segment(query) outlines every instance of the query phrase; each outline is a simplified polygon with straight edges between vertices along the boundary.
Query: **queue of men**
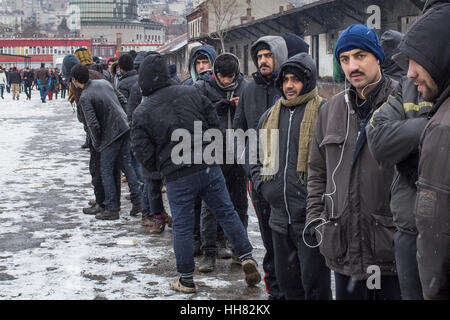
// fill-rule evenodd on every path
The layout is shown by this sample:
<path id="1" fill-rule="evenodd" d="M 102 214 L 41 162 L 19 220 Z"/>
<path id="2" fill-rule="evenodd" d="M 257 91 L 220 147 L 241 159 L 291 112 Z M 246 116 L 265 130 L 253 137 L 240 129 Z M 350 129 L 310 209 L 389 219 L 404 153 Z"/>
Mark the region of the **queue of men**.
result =
<path id="1" fill-rule="evenodd" d="M 91 155 L 90 164 L 95 200 L 83 212 L 107 220 L 120 219 L 120 175 L 124 173 L 131 193 L 132 217 L 142 212 L 142 225 L 155 234 L 161 233 L 166 225 L 171 226 L 178 278 L 169 285 L 173 290 L 191 294 L 197 291 L 194 279 L 195 256 L 203 255 L 197 268 L 201 273 L 215 270 L 216 259 L 231 258 L 231 262 L 241 265 L 247 285 L 254 286 L 263 278 L 269 299 L 332 300 L 331 271 L 334 276 L 336 300 L 450 299 L 450 254 L 449 230 L 450 178 L 448 173 L 450 140 L 450 61 L 449 26 L 450 4 L 443 2 L 427 3 L 422 15 L 405 35 L 389 30 L 379 39 L 374 31 L 363 25 L 351 25 L 339 36 L 334 54 L 345 75 L 344 90 L 327 100 L 320 96 L 317 82 L 318 72 L 307 43 L 294 34 L 262 37 L 253 43 L 250 52 L 256 68 L 252 81 L 244 80 L 237 57 L 230 53 L 217 54 L 211 46 L 203 45 L 192 53 L 189 65 L 190 78 L 181 85 L 158 52 L 140 52 L 135 56 L 127 54 L 110 64 L 108 73 L 96 70 L 88 50 L 80 50 L 64 59 L 63 71 L 71 81 L 70 101 L 77 104 L 78 117 L 84 126 Z M 228 130 L 255 130 L 259 147 L 256 163 L 251 160 L 255 150 L 248 139 L 242 154 L 214 139 L 198 141 L 194 137 L 197 128 L 225 136 Z M 248 226 L 248 193 L 254 206 L 265 251 L 262 265 L 264 276 L 260 275 L 246 231 Z M 202 158 L 213 149 L 215 157 L 235 161 L 216 163 Z M 175 138 L 181 129 L 189 136 L 182 149 Z M 165 211 L 162 199 L 162 184 L 166 186 L 170 215 Z"/>

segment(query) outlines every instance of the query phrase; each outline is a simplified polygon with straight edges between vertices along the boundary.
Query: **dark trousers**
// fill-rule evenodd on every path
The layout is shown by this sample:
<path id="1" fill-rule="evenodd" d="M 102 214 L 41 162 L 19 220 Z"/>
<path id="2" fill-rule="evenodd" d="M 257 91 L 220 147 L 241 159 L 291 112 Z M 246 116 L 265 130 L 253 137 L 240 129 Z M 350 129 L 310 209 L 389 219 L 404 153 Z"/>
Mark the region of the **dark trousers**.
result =
<path id="1" fill-rule="evenodd" d="M 381 276 L 380 289 L 368 289 L 366 280 L 354 280 L 350 277 L 335 272 L 336 296 L 336 300 L 401 300 L 400 288 L 398 278 L 397 276 Z"/>
<path id="2" fill-rule="evenodd" d="M 130 191 L 131 202 L 136 205 L 142 203 L 142 194 L 140 188 L 134 169 L 131 164 L 130 147 L 130 135 L 127 133 L 115 141 L 101 152 L 100 159 L 100 168 L 103 186 L 105 193 L 105 198 L 104 202 L 106 210 L 115 212 L 116 211 L 120 211 L 119 197 L 117 188 L 114 182 L 114 171 L 115 163 L 119 160 L 123 171 L 127 179 L 127 181 Z"/>
<path id="3" fill-rule="evenodd" d="M 416 256 L 417 252 L 417 235 L 410 234 L 397 230 L 394 235 L 395 258 L 402 298 L 404 300 L 423 300 L 422 288 L 419 275 L 418 264 Z"/>
<path id="4" fill-rule="evenodd" d="M 272 231 L 274 250 L 274 259 L 276 276 L 281 294 L 286 300 L 332 300 L 331 283 L 331 274 L 329 269 L 326 265 L 325 260 L 318 248 L 310 248 L 304 244 L 302 235 L 295 232 L 291 225 L 288 228 L 288 234 L 282 234 L 273 230 Z"/>
<path id="5" fill-rule="evenodd" d="M 64 87 L 62 87 L 61 92 L 61 98 L 64 99 L 65 99 L 66 92 L 66 88 Z"/>
<path id="6" fill-rule="evenodd" d="M 252 247 L 249 241 L 244 228 L 233 206 L 226 187 L 225 180 L 219 166 L 214 166 L 196 172 L 173 181 L 169 181 L 166 185 L 169 204 L 173 219 L 173 242 L 178 272 L 183 273 L 190 273 L 194 271 L 195 267 L 193 247 L 194 211 L 194 205 L 197 197 L 200 197 L 208 206 L 214 214 L 217 220 L 222 227 L 227 237 L 230 241 L 238 257 L 248 256 L 252 251 Z"/>
<path id="7" fill-rule="evenodd" d="M 24 91 L 29 99 L 31 99 L 31 86 L 33 85 L 29 85 L 25 83 L 24 86 Z"/>
<path id="8" fill-rule="evenodd" d="M 240 165 L 233 164 L 235 165 L 221 165 L 222 172 L 225 178 L 227 189 L 233 204 L 246 231 L 247 230 L 248 222 L 248 202 L 246 188 L 246 176 L 244 171 Z M 211 255 L 215 255 L 217 252 L 217 247 L 216 243 L 219 243 L 223 247 L 226 242 L 226 238 L 220 226 L 218 225 L 214 216 L 203 201 L 202 206 L 200 219 L 202 251 L 206 254 Z"/>
<path id="9" fill-rule="evenodd" d="M 2 84 L 0 84 L 0 96 L 3 97 L 4 91 L 5 86 Z"/>
<path id="10" fill-rule="evenodd" d="M 279 286 L 277 282 L 275 271 L 272 232 L 271 228 L 269 226 L 269 221 L 271 208 L 262 195 L 253 188 L 253 183 L 249 182 L 248 186 L 251 199 L 258 219 L 259 227 L 264 247 L 266 251 L 263 260 L 264 280 L 266 288 L 266 292 L 274 299 L 281 299 L 282 297 L 279 290 Z"/>
<path id="11" fill-rule="evenodd" d="M 97 204 L 104 208 L 104 204 L 105 196 L 100 170 L 100 153 L 95 150 L 92 145 L 90 145 L 88 138 L 87 140 L 89 147 L 90 154 L 89 169 L 92 178 L 91 182 L 94 190 L 95 200 Z M 121 179 L 121 174 L 119 161 L 117 161 L 115 165 L 114 172 L 114 179 L 116 187 L 116 190 L 118 190 L 119 206 L 120 206 Z"/>
<path id="12" fill-rule="evenodd" d="M 193 228 L 194 241 L 201 243 L 200 229 L 201 211 L 202 205 L 202 201 L 201 197 L 197 197 L 195 200 L 194 205 L 194 230 Z"/>

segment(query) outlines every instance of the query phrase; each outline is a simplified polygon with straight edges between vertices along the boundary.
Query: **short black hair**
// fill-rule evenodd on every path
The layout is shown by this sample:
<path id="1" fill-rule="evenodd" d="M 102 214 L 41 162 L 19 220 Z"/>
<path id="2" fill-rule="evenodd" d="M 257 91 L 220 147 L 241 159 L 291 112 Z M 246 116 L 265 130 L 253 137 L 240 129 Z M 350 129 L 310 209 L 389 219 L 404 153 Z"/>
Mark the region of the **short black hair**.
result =
<path id="1" fill-rule="evenodd" d="M 79 83 L 84 84 L 88 82 L 89 78 L 89 71 L 88 67 L 80 63 L 80 64 L 75 65 L 71 70 L 71 77 L 78 81 Z"/>
<path id="2" fill-rule="evenodd" d="M 126 53 L 119 57 L 118 62 L 119 68 L 120 68 L 125 71 L 129 71 L 133 70 L 133 68 L 134 58 L 128 53 Z"/>
<path id="3" fill-rule="evenodd" d="M 209 57 L 206 55 L 201 53 L 200 52 L 197 56 L 195 61 L 200 60 L 208 60 L 209 62 Z"/>
<path id="4" fill-rule="evenodd" d="M 226 77 L 230 77 L 234 75 L 238 75 L 240 71 L 238 62 L 233 56 L 226 54 L 222 55 L 220 55 L 216 60 L 214 64 L 214 71 L 216 74 L 219 73 L 223 76 Z"/>

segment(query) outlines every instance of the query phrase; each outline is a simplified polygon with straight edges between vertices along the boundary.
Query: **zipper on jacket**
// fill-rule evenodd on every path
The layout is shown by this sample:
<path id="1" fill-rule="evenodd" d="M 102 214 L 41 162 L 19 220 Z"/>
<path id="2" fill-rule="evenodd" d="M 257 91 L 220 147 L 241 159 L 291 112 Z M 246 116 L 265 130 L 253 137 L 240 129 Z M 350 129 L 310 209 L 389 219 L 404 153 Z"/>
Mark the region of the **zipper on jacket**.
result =
<path id="1" fill-rule="evenodd" d="M 295 109 L 291 110 L 289 110 L 290 112 L 289 124 L 288 129 L 287 148 L 286 155 L 284 173 L 284 195 L 285 205 L 288 216 L 288 220 L 289 226 L 291 223 L 291 218 L 288 206 L 287 199 L 286 190 L 287 192 L 287 173 L 288 161 L 290 146 L 290 136 L 292 119 Z"/>

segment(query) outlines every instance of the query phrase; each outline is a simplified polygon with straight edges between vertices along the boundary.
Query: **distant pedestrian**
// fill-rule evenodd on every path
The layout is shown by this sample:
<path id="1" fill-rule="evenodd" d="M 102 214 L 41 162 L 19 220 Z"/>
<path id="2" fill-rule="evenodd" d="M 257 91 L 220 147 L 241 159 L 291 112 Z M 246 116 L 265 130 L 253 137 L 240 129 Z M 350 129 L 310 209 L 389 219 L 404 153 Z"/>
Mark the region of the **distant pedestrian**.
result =
<path id="1" fill-rule="evenodd" d="M 22 76 L 24 85 L 24 90 L 27 96 L 27 100 L 31 100 L 31 91 L 34 81 L 34 75 L 32 71 L 31 71 L 29 67 L 26 67 L 24 71 Z"/>
<path id="2" fill-rule="evenodd" d="M 22 80 L 19 72 L 17 69 L 17 67 L 14 67 L 12 72 L 10 72 L 9 77 L 9 83 L 12 89 L 12 92 L 13 100 L 19 100 L 20 90 L 20 86 L 22 82 Z"/>
<path id="3" fill-rule="evenodd" d="M 4 99 L 4 92 L 5 86 L 8 84 L 6 74 L 4 69 L 0 66 L 0 90 L 1 98 Z"/>
<path id="4" fill-rule="evenodd" d="M 50 89 L 51 81 L 51 76 L 49 70 L 45 67 L 45 63 L 42 63 L 40 69 L 37 71 L 36 76 L 36 81 L 40 89 L 41 99 L 42 103 L 45 103 L 46 101 L 47 96 Z"/>

